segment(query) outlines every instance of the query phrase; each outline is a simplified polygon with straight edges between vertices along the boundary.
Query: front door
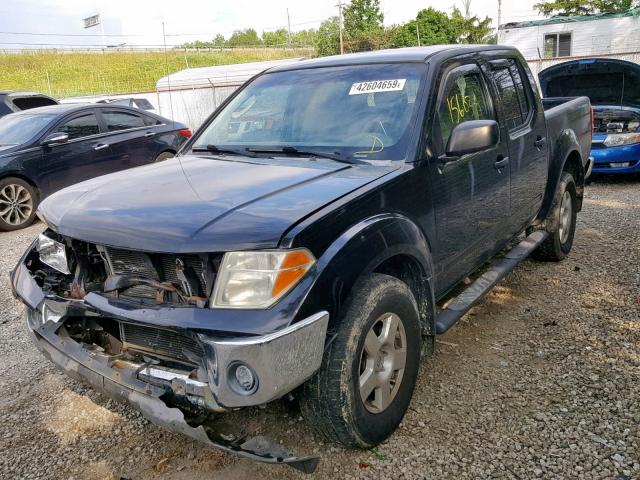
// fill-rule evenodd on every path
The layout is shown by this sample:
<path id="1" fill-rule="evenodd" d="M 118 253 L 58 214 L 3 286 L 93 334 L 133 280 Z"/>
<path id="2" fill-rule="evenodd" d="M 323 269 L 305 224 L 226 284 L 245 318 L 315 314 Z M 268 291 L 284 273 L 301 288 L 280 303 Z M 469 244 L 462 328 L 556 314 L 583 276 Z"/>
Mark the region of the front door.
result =
<path id="1" fill-rule="evenodd" d="M 480 152 L 465 155 L 454 161 L 443 163 L 443 158 L 450 135 L 456 126 L 469 120 L 497 120 L 484 75 L 475 62 L 446 70 L 440 84 L 436 110 L 431 137 L 430 171 L 436 219 L 437 249 L 435 253 L 438 294 L 442 294 L 495 253 L 503 223 L 507 221 L 509 209 L 509 162 L 506 142 L 502 138 L 498 145 Z"/>
<path id="2" fill-rule="evenodd" d="M 42 175 L 47 185 L 47 191 L 51 193 L 73 184 L 107 173 L 107 166 L 113 159 L 109 145 L 102 135 L 96 115 L 91 111 L 86 111 L 63 120 L 51 131 L 66 133 L 69 137 L 68 142 L 48 147 L 43 147 Z"/>

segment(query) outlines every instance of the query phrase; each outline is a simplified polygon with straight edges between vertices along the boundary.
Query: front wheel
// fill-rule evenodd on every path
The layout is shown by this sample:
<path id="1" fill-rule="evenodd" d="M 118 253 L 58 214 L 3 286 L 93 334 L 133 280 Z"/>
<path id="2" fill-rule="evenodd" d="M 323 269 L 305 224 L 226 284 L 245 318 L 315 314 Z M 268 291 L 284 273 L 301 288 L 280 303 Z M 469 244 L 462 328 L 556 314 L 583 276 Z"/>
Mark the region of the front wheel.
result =
<path id="1" fill-rule="evenodd" d="M 577 202 L 576 185 L 572 175 L 563 171 L 556 193 L 551 210 L 547 219 L 547 231 L 549 234 L 547 238 L 532 254 L 535 259 L 546 261 L 559 261 L 564 259 L 568 254 L 572 248 L 575 232 L 577 216 Z"/>
<path id="2" fill-rule="evenodd" d="M 418 309 L 415 299 L 407 285 L 394 277 L 380 274 L 374 274 L 363 281 L 355 290 L 337 329 L 337 335 L 325 353 L 321 369 L 303 388 L 301 407 L 304 415 L 320 432 L 330 439 L 351 447 L 370 448 L 385 440 L 396 430 L 408 408 L 413 392 L 419 368 L 421 339 Z"/>
<path id="3" fill-rule="evenodd" d="M 31 185 L 22 179 L 13 177 L 9 177 L 0 180 L 0 231 L 11 231 L 24 228 L 32 224 L 35 218 L 37 205 L 37 192 Z"/>

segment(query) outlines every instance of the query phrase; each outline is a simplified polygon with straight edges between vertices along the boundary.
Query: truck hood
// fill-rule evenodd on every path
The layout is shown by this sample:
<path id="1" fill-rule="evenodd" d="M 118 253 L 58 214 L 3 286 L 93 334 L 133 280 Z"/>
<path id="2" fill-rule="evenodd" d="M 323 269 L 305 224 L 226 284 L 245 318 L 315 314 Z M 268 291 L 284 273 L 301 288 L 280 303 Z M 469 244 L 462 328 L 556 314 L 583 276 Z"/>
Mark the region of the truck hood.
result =
<path id="1" fill-rule="evenodd" d="M 586 96 L 590 98 L 592 105 L 640 107 L 640 65 L 622 60 L 597 58 L 578 60 L 563 63 L 547 68 L 539 73 L 539 79 L 542 93 L 544 97 L 563 97 Z"/>
<path id="2" fill-rule="evenodd" d="M 259 159 L 239 157 L 185 156 L 96 178 L 59 191 L 43 201 L 39 208 L 40 214 L 51 228 L 64 235 L 87 242 L 127 249 L 179 253 L 208 252 L 277 247 L 282 235 L 293 225 L 320 208 L 398 168 L 395 163 L 385 166 L 355 165 L 305 158 Z"/>

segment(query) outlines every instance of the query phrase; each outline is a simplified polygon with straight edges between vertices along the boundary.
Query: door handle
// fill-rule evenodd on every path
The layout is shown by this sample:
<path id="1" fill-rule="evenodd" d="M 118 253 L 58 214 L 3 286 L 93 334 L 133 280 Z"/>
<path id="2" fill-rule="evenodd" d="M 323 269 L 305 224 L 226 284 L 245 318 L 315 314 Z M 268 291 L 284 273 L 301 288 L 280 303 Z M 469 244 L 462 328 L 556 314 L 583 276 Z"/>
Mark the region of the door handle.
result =
<path id="1" fill-rule="evenodd" d="M 153 132 L 148 132 L 144 134 L 144 137 L 149 138 L 154 136 L 156 134 Z"/>
<path id="2" fill-rule="evenodd" d="M 500 155 L 494 164 L 494 168 L 498 169 L 499 170 L 507 166 L 509 162 L 509 157 L 504 157 Z"/>
<path id="3" fill-rule="evenodd" d="M 94 151 L 99 151 L 107 148 L 110 146 L 107 144 L 98 144 L 94 146 Z"/>
<path id="4" fill-rule="evenodd" d="M 537 149 L 540 150 L 542 149 L 546 142 L 546 138 L 538 136 L 534 144 Z"/>

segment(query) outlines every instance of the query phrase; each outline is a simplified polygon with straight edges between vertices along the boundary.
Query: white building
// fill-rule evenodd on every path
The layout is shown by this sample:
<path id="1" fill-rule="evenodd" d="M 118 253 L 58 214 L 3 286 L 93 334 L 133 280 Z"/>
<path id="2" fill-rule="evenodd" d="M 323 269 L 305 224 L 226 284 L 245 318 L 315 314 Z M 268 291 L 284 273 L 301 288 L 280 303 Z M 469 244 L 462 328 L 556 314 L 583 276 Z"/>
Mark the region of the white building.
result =
<path id="1" fill-rule="evenodd" d="M 548 19 L 504 24 L 498 27 L 498 43 L 517 47 L 527 60 L 535 74 L 549 66 L 575 58 L 600 56 L 627 60 L 640 64 L 640 7 L 623 13 L 583 16 L 553 17 Z"/>

